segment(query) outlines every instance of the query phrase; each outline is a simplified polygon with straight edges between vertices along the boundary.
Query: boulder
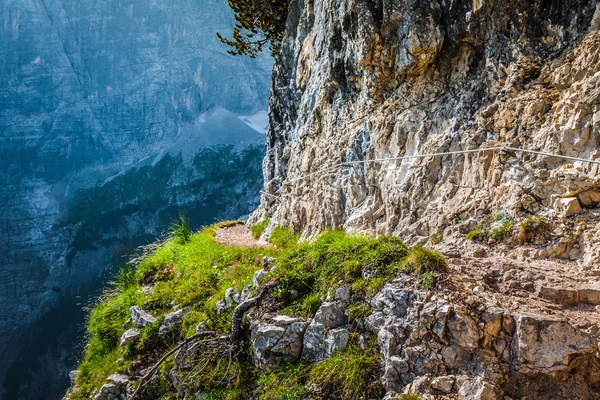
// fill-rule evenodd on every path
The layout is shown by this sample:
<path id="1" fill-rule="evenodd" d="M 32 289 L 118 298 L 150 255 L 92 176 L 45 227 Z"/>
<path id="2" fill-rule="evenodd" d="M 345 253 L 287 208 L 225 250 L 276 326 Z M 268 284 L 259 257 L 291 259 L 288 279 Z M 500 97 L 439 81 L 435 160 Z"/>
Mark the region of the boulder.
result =
<path id="1" fill-rule="evenodd" d="M 307 324 L 305 321 L 297 321 L 299 322 L 294 322 L 289 325 L 284 333 L 276 344 L 271 348 L 271 352 L 288 356 L 295 358 L 299 358 L 302 347 L 303 337 Z"/>
<path id="2" fill-rule="evenodd" d="M 71 386 L 75 386 L 78 374 L 79 374 L 79 371 L 77 370 L 72 370 L 74 371 L 70 371 L 69 374 L 68 374 Z"/>
<path id="3" fill-rule="evenodd" d="M 574 327 L 565 320 L 546 318 L 539 316 L 520 315 L 517 319 L 517 324 L 514 343 L 513 341 L 515 361 L 521 372 L 526 373 L 557 371 L 565 370 L 572 364 L 576 358 L 590 356 L 596 352 L 595 344 L 591 337 Z"/>
<path id="4" fill-rule="evenodd" d="M 125 389 L 129 383 L 130 381 L 129 377 L 126 375 L 116 373 L 111 375 L 107 378 L 107 382 L 115 384 L 120 389 Z"/>
<path id="5" fill-rule="evenodd" d="M 120 342 L 120 346 L 123 346 L 137 343 L 139 340 L 141 336 L 141 332 L 137 329 L 127 329 L 129 330 L 125 331 L 121 337 Z"/>
<path id="6" fill-rule="evenodd" d="M 308 362 L 317 362 L 329 358 L 333 353 L 344 350 L 348 344 L 349 333 L 346 327 L 341 328 L 346 322 L 346 316 L 341 310 L 340 302 L 325 302 L 321 306 L 305 332 L 303 340 L 303 347 L 301 359 Z"/>
<path id="7" fill-rule="evenodd" d="M 345 305 L 347 305 L 350 303 L 351 293 L 349 288 L 343 286 L 336 289 L 334 300 L 339 302 Z"/>
<path id="8" fill-rule="evenodd" d="M 458 391 L 458 395 L 461 400 L 503 400 L 504 396 L 502 391 L 491 383 L 480 377 L 473 379 L 467 379 L 462 382 Z"/>
<path id="9" fill-rule="evenodd" d="M 323 325 L 328 328 L 335 328 L 344 325 L 346 321 L 346 317 L 341 308 L 339 302 L 324 302 L 318 310 L 315 316 L 314 320 L 315 322 Z"/>
<path id="10" fill-rule="evenodd" d="M 120 393 L 121 393 L 117 385 L 113 383 L 107 383 L 101 387 L 97 394 L 94 396 L 94 400 L 114 400 L 121 399 Z"/>
<path id="11" fill-rule="evenodd" d="M 255 288 L 259 288 L 267 275 L 267 271 L 265 269 L 261 269 L 261 270 L 256 271 L 253 276 L 253 287 Z"/>
<path id="12" fill-rule="evenodd" d="M 447 394 L 451 393 L 455 382 L 455 377 L 450 375 L 451 376 L 443 376 L 437 377 L 431 380 L 431 386 L 432 388 Z"/>
<path id="13" fill-rule="evenodd" d="M 308 322 L 302 319 L 279 315 L 272 318 L 270 323 L 254 324 L 251 332 L 254 362 L 257 367 L 261 369 L 266 369 L 278 366 L 284 358 L 298 359 L 303 345 L 303 339 Z"/>
<path id="14" fill-rule="evenodd" d="M 178 310 L 168 314 L 167 315 L 161 325 L 159 331 L 159 336 L 164 336 L 172 332 L 183 320 L 185 316 L 189 311 L 189 307 Z"/>
<path id="15" fill-rule="evenodd" d="M 582 209 L 578 200 L 579 199 L 572 197 L 574 198 L 558 198 L 555 200 L 554 207 L 558 215 L 564 217 L 568 217 L 582 212 Z"/>
<path id="16" fill-rule="evenodd" d="M 133 324 L 137 327 L 145 327 L 156 322 L 156 318 L 144 310 L 137 306 L 132 306 L 130 309 L 130 313 Z"/>
<path id="17" fill-rule="evenodd" d="M 340 328 L 336 329 L 332 329 L 326 332 L 324 339 L 325 352 L 328 357 L 344 350 L 347 348 L 349 340 L 349 333 L 348 329 L 344 328 Z"/>
<path id="18" fill-rule="evenodd" d="M 269 324 L 265 324 L 263 325 L 259 325 L 252 330 L 252 336 L 253 356 L 255 365 L 260 369 L 265 369 L 279 365 L 279 360 L 271 354 L 270 350 L 279 340 L 285 332 L 285 328 Z"/>

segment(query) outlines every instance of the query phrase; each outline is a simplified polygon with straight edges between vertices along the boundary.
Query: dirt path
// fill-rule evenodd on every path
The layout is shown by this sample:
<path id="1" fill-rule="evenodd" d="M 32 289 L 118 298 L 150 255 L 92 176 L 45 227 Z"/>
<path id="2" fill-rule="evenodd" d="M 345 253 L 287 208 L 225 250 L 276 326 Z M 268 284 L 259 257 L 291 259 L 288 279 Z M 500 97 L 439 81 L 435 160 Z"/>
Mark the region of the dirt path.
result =
<path id="1" fill-rule="evenodd" d="M 216 241 L 220 244 L 228 246 L 251 247 L 268 247 L 269 243 L 255 239 L 247 228 L 243 223 L 236 224 L 224 227 L 218 229 L 215 235 Z"/>
<path id="2" fill-rule="evenodd" d="M 512 260 L 505 257 L 492 257 L 481 259 L 465 257 L 460 259 L 450 259 L 451 280 L 465 288 L 467 293 L 495 302 L 497 306 L 521 313 L 525 312 L 565 318 L 575 325 L 583 328 L 595 323 L 600 325 L 600 278 L 585 271 L 580 271 L 575 263 L 547 260 L 534 260 L 524 261 Z"/>

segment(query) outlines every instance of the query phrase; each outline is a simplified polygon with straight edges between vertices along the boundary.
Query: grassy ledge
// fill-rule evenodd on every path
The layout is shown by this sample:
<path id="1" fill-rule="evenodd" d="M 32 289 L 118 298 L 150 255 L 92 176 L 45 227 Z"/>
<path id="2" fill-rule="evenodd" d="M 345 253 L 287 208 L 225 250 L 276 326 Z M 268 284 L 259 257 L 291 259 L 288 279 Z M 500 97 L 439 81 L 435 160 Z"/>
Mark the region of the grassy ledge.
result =
<path id="1" fill-rule="evenodd" d="M 123 269 L 110 287 L 103 294 L 89 315 L 86 351 L 80 365 L 75 387 L 70 393 L 70 399 L 89 399 L 113 372 L 131 375 L 131 371 L 141 371 L 183 339 L 192 335 L 199 323 L 216 332 L 228 332 L 232 312 L 216 313 L 216 304 L 224 298 L 226 289 L 233 287 L 239 292 L 245 287 L 251 286 L 254 273 L 262 267 L 263 257 L 275 257 L 275 266 L 269 276 L 280 281 L 275 294 L 279 312 L 290 315 L 313 316 L 330 289 L 343 285 L 352 286 L 355 301 L 348 310 L 350 319 L 365 318 L 370 312 L 365 301 L 401 272 L 413 272 L 425 288 L 434 288 L 436 274 L 446 271 L 446 262 L 441 254 L 420 246 L 408 247 L 398 238 L 386 236 L 376 238 L 333 231 L 322 234 L 315 241 L 299 243 L 298 237 L 285 228 L 278 227 L 272 232 L 271 241 L 277 247 L 267 248 L 245 248 L 219 245 L 214 238 L 216 230 L 228 223 L 221 223 L 194 234 L 181 222 L 173 227 L 173 237 L 143 259 L 136 268 Z M 295 399 L 315 390 L 343 398 L 359 398 L 358 394 L 379 389 L 368 386 L 364 376 L 377 364 L 377 354 L 359 348 L 355 339 L 348 350 L 316 365 L 290 365 L 266 375 L 259 376 L 248 356 L 237 365 L 225 370 L 225 363 L 214 361 L 186 381 L 186 390 L 205 394 L 206 398 L 223 399 L 247 398 L 257 396 L 262 399 Z M 129 307 L 138 305 L 157 318 L 155 323 L 141 329 L 141 339 L 135 344 L 119 346 L 121 335 L 130 327 Z M 173 399 L 179 398 L 167 376 L 174 363 L 170 360 L 163 364 L 153 385 L 154 398 Z M 159 328 L 166 315 L 176 308 L 190 307 L 182 323 L 169 335 L 159 336 Z M 264 231 L 264 226 L 252 231 L 255 236 Z"/>

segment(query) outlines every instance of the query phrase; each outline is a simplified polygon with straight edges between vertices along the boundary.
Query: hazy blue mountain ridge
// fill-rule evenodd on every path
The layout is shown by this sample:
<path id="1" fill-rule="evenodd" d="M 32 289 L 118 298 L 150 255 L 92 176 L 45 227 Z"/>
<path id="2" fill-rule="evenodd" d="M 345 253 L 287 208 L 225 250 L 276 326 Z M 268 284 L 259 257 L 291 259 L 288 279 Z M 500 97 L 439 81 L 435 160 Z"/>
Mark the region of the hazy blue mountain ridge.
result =
<path id="1" fill-rule="evenodd" d="M 107 267 L 115 264 L 120 255 L 162 233 L 167 223 L 182 209 L 196 225 L 247 214 L 258 203 L 264 136 L 259 132 L 267 105 L 272 60 L 266 57 L 255 60 L 230 57 L 214 32 L 229 32 L 234 21 L 226 1 L 105 0 L 4 0 L 0 6 L 0 214 L 0 380 L 10 395 L 36 397 L 34 386 L 55 381 L 52 369 L 63 378 L 58 387 L 65 386 L 65 372 L 74 360 L 57 365 L 57 358 L 69 358 L 71 349 L 63 348 L 70 340 L 57 338 L 68 330 L 71 338 L 81 334 L 63 321 L 49 333 L 43 315 L 69 299 L 81 303 L 99 285 Z M 39 343 L 39 332 L 45 332 L 45 343 Z"/>

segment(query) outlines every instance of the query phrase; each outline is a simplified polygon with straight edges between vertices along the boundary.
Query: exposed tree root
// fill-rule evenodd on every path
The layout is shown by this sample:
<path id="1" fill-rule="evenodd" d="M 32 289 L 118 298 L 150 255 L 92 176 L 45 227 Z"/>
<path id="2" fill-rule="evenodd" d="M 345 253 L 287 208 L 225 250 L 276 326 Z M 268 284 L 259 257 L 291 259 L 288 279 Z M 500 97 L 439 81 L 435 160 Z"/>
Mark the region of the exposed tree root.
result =
<path id="1" fill-rule="evenodd" d="M 235 356 L 239 352 L 240 346 L 243 341 L 241 337 L 243 318 L 248 311 L 256 306 L 259 302 L 263 300 L 265 296 L 271 292 L 279 283 L 278 281 L 271 281 L 265 285 L 257 296 L 244 301 L 237 306 L 233 312 L 230 336 L 233 345 L 233 349 Z"/>
<path id="2" fill-rule="evenodd" d="M 167 358 L 183 348 L 191 342 L 200 338 L 211 337 L 194 343 L 194 347 L 199 345 L 208 344 L 215 342 L 228 348 L 228 366 L 223 380 L 228 373 L 234 359 L 240 354 L 243 341 L 242 334 L 242 328 L 244 315 L 253 308 L 257 306 L 280 282 L 272 281 L 266 284 L 261 290 L 257 296 L 246 300 L 241 303 L 235 308 L 232 316 L 231 327 L 229 335 L 214 337 L 217 334 L 213 331 L 199 332 L 183 340 L 161 357 L 139 381 L 139 384 L 128 400 L 133 400 L 153 377 L 156 373 L 160 366 Z M 185 377 L 184 382 L 189 378 L 196 368 Z M 205 368 L 211 360 L 209 359 L 201 369 Z"/>
<path id="3" fill-rule="evenodd" d="M 154 364 L 148 372 L 140 379 L 140 383 L 136 389 L 131 396 L 129 400 L 133 400 L 140 391 L 146 384 L 154 375 L 161 364 L 171 355 L 193 340 L 203 337 L 210 336 L 214 335 L 215 333 L 211 331 L 206 331 L 195 334 L 185 339 L 177 345 L 172 349 L 163 355 L 158 362 Z"/>

